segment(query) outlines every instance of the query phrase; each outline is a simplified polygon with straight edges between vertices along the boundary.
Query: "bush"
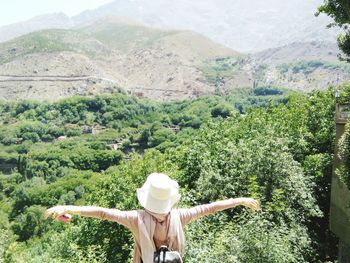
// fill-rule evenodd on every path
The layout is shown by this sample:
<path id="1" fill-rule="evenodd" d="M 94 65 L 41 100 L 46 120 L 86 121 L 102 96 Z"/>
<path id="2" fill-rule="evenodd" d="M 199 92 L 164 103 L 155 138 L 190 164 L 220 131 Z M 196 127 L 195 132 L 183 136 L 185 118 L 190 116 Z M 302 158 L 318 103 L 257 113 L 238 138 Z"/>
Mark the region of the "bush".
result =
<path id="1" fill-rule="evenodd" d="M 24 241 L 28 240 L 31 236 L 39 236 L 45 231 L 46 227 L 46 223 L 43 217 L 43 214 L 46 209 L 45 207 L 34 205 L 36 206 L 31 206 L 25 209 L 22 214 L 18 215 L 15 219 L 11 224 L 11 228 L 14 233 L 18 236 L 18 241 Z"/>
<path id="2" fill-rule="evenodd" d="M 211 110 L 211 116 L 215 118 L 221 116 L 222 118 L 226 118 L 231 115 L 232 109 L 232 107 L 230 107 L 227 105 L 224 104 L 220 104 L 216 106 Z"/>
<path id="3" fill-rule="evenodd" d="M 74 137 L 82 135 L 82 128 L 80 127 L 76 127 L 78 128 L 72 128 L 67 131 L 67 136 L 70 137 Z"/>

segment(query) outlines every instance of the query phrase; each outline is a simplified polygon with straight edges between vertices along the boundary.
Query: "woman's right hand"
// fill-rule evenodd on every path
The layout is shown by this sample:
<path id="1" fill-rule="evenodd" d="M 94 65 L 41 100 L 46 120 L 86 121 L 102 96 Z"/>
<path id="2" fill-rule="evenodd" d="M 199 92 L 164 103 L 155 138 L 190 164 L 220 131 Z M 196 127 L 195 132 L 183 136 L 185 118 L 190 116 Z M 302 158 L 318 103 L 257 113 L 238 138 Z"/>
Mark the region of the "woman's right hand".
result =
<path id="1" fill-rule="evenodd" d="M 242 205 L 249 208 L 254 212 L 259 211 L 260 209 L 260 205 L 258 201 L 252 198 L 241 197 L 239 198 L 234 199 L 238 205 Z"/>
<path id="2" fill-rule="evenodd" d="M 69 214 L 70 210 L 69 212 L 68 206 L 54 206 L 54 207 L 47 209 L 44 214 L 45 219 L 49 218 L 50 217 L 54 219 L 59 220 L 65 222 L 69 222 L 71 218 L 71 217 Z"/>

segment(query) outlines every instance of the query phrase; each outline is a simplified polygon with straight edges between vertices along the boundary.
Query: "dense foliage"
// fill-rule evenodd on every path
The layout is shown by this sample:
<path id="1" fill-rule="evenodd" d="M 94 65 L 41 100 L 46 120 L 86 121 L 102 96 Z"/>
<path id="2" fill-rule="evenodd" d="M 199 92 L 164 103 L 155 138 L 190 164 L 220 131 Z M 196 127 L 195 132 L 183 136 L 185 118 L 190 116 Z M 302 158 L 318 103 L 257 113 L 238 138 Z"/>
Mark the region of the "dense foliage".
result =
<path id="1" fill-rule="evenodd" d="M 201 98 L 193 101 L 158 103 L 134 98 L 122 93 L 108 96 L 99 96 L 91 98 L 73 98 L 54 103 L 42 103 L 26 101 L 0 104 L 0 155 L 3 174 L 0 175 L 0 251 L 3 262 L 130 262 L 132 247 L 132 235 L 123 227 L 111 222 L 75 217 L 70 225 L 43 219 L 42 214 L 45 209 L 56 204 L 87 204 L 124 209 L 138 209 L 135 189 L 140 186 L 149 173 L 156 171 L 167 173 L 180 183 L 182 196 L 180 206 L 190 206 L 230 197 L 251 196 L 260 200 L 263 210 L 255 215 L 242 208 L 231 209 L 194 222 L 186 228 L 187 246 L 186 262 L 328 262 L 336 260 L 335 240 L 328 230 L 329 197 L 334 135 L 334 90 L 316 91 L 310 94 L 285 94 L 283 90 L 265 87 L 237 92 L 224 98 L 219 96 Z M 100 130 L 98 134 L 90 133 L 91 129 Z M 249 105 L 264 106 L 252 109 Z"/>
<path id="2" fill-rule="evenodd" d="M 338 35 L 338 44 L 340 48 L 344 53 L 345 57 L 341 56 L 339 57 L 349 62 L 350 60 L 350 33 L 349 29 L 350 19 L 350 14 L 349 12 L 350 8 L 350 4 L 348 0 L 324 0 L 324 3 L 318 9 L 318 13 L 324 13 L 329 16 L 335 21 L 328 26 L 331 27 L 336 26 L 342 29 L 345 33 Z"/>
<path id="3" fill-rule="evenodd" d="M 336 172 L 339 176 L 339 177 L 344 184 L 347 185 L 348 189 L 350 189 L 350 128 L 348 124 L 347 124 L 345 128 L 345 131 L 343 135 L 340 139 L 339 146 L 339 154 L 343 162 Z"/>

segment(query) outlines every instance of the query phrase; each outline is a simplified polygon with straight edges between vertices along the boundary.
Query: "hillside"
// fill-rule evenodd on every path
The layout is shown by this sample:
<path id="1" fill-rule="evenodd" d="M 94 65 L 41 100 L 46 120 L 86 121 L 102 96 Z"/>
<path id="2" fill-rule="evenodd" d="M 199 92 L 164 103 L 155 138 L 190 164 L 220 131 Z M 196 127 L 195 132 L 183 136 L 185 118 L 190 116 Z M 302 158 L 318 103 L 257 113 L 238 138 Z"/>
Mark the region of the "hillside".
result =
<path id="1" fill-rule="evenodd" d="M 339 50 L 336 44 L 328 42 L 310 42 L 306 43 L 294 43 L 279 48 L 271 49 L 250 56 L 251 62 L 247 64 L 255 71 L 257 76 L 256 81 L 263 85 L 282 86 L 286 88 L 291 88 L 303 91 L 309 91 L 315 89 L 324 89 L 330 86 L 336 86 L 348 81 L 350 78 L 350 65 L 344 62 L 340 62 L 337 57 Z"/>
<path id="2" fill-rule="evenodd" d="M 149 26 L 172 29 L 191 30 L 202 34 L 235 50 L 242 52 L 255 52 L 270 48 L 286 45 L 295 42 L 318 41 L 336 41 L 336 30 L 325 29 L 331 20 L 325 16 L 315 17 L 314 14 L 323 0 L 292 0 L 288 1 L 272 0 L 240 0 L 236 1 L 212 0 L 191 1 L 183 0 L 174 1 L 168 0 L 116 0 L 94 10 L 88 10 L 71 19 L 78 23 L 111 15 L 126 16 L 136 19 Z"/>
<path id="3" fill-rule="evenodd" d="M 331 85 L 337 85 L 347 81 L 350 77 L 350 67 L 337 59 L 338 49 L 335 43 L 325 42 L 294 43 L 249 55 L 242 54 L 216 43 L 200 34 L 191 31 L 169 30 L 162 30 L 145 26 L 129 18 L 119 17 L 107 17 L 98 21 L 85 23 L 71 29 L 53 29 L 34 32 L 0 44 L 0 98 L 10 100 L 25 98 L 54 100 L 75 95 L 90 95 L 116 92 L 121 89 L 137 96 L 160 100 L 169 100 L 192 99 L 202 95 L 227 93 L 234 89 L 252 87 L 282 87 L 294 90 L 309 91 L 316 89 L 323 89 Z"/>
<path id="4" fill-rule="evenodd" d="M 339 50 L 336 44 L 327 42 L 309 42 L 305 43 L 294 43 L 282 47 L 270 49 L 250 55 L 233 58 L 224 58 L 211 60 L 204 64 L 200 67 L 210 83 L 214 85 L 223 92 L 242 87 L 260 87 L 268 86 L 279 87 L 308 92 L 315 89 L 324 89 L 331 85 L 336 86 L 342 83 L 347 82 L 350 78 L 350 67 L 347 63 L 339 61 L 337 57 Z"/>
<path id="5" fill-rule="evenodd" d="M 174 29 L 195 31 L 235 50 L 252 53 L 297 42 L 322 41 L 335 41 L 337 32 L 333 29 L 325 29 L 331 21 L 327 16 L 314 17 L 314 13 L 323 0 L 292 0 L 288 1 L 272 0 L 263 1 L 257 0 L 239 0 L 235 1 L 213 0 L 190 1 L 184 0 L 173 1 L 169 0 L 115 0 L 108 4 L 103 5 L 93 10 L 88 10 L 70 18 L 62 14 L 50 14 L 37 17 L 24 22 L 0 27 L 0 41 L 5 41 L 18 36 L 38 30 L 54 28 L 62 28 L 69 29 L 73 27 L 109 16 L 130 17 L 148 26 L 160 28 L 164 30 Z"/>
<path id="6" fill-rule="evenodd" d="M 90 95 L 98 93 L 113 92 L 120 88 L 127 90 L 138 95 L 160 100 L 188 98 L 213 93 L 214 88 L 207 83 L 201 71 L 196 66 L 199 61 L 225 56 L 236 56 L 238 53 L 213 42 L 197 33 L 186 31 L 164 31 L 143 26 L 126 19 L 110 17 L 69 30 L 65 29 L 44 30 L 32 33 L 1 44 L 0 45 L 0 98 L 7 99 L 15 99 L 26 98 L 55 100 L 61 97 L 76 95 Z"/>
<path id="7" fill-rule="evenodd" d="M 275 48 L 271 48 L 263 51 L 252 54 L 252 58 L 258 63 L 264 63 L 270 65 L 276 65 L 284 63 L 290 63 L 299 61 L 312 60 L 325 60 L 334 62 L 338 61 L 337 55 L 340 51 L 336 43 L 328 42 L 315 42 L 294 42 L 288 45 L 283 46 Z"/>
<path id="8" fill-rule="evenodd" d="M 47 14 L 35 17 L 29 20 L 0 27 L 0 42 L 4 42 L 20 36 L 26 34 L 36 31 L 46 29 L 60 28 L 60 29 L 73 27 L 74 23 L 68 16 L 62 13 L 54 13 L 52 14 Z"/>

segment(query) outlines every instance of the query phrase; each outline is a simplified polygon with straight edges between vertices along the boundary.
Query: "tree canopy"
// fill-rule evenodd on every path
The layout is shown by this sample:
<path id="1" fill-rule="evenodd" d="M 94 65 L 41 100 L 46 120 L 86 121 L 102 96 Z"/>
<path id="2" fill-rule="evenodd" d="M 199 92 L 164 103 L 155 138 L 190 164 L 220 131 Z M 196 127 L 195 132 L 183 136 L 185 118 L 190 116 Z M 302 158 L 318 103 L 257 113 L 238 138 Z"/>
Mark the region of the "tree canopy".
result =
<path id="1" fill-rule="evenodd" d="M 338 43 L 339 47 L 344 54 L 345 55 L 339 54 L 340 59 L 350 62 L 350 32 L 349 28 L 350 22 L 350 2 L 347 0 L 325 0 L 323 4 L 318 8 L 316 15 L 323 13 L 333 18 L 334 22 L 329 25 L 329 27 L 337 27 L 341 28 L 344 32 L 338 36 Z"/>
<path id="2" fill-rule="evenodd" d="M 73 217 L 71 224 L 43 220 L 42 213 L 46 208 L 58 204 L 93 205 L 126 210 L 139 208 L 135 189 L 141 186 L 148 174 L 155 171 L 166 173 L 179 182 L 182 196 L 180 207 L 188 207 L 229 197 L 250 196 L 260 200 L 263 211 L 253 215 L 242 208 L 231 209 L 202 219 L 186 226 L 187 244 L 186 262 L 253 262 L 334 262 L 336 255 L 335 239 L 328 229 L 330 185 L 335 134 L 334 115 L 334 90 L 316 91 L 309 94 L 297 93 L 285 95 L 283 90 L 266 87 L 236 92 L 232 97 L 211 96 L 189 101 L 160 103 L 137 99 L 124 94 L 86 98 L 71 98 L 56 103 L 23 101 L 14 103 L 0 103 L 0 155 L 3 175 L 0 171 L 0 260 L 6 263 L 27 262 L 130 262 L 133 241 L 130 232 L 116 223 L 86 218 Z M 85 133 L 86 126 L 101 128 L 99 134 Z M 12 167 L 9 172 L 5 165 Z"/>

